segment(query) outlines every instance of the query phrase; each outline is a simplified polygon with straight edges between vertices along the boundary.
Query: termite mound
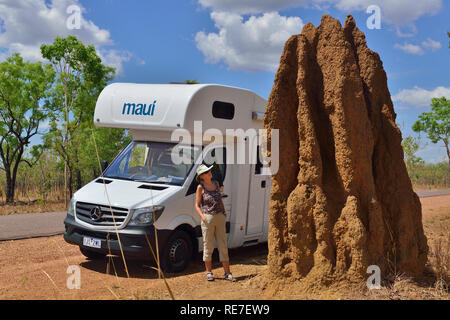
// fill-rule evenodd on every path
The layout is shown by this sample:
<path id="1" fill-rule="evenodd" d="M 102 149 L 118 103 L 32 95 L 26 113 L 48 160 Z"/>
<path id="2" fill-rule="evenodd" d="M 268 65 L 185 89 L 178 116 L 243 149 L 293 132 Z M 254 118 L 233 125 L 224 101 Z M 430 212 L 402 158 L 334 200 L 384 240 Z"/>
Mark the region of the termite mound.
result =
<path id="1" fill-rule="evenodd" d="M 331 284 L 342 281 L 360 283 L 367 278 L 367 266 L 378 265 L 383 276 L 394 273 L 415 277 L 423 273 L 427 257 L 428 247 L 422 224 L 421 204 L 412 187 L 403 158 L 401 133 L 395 122 L 396 117 L 387 84 L 387 78 L 379 55 L 367 47 L 365 36 L 357 27 L 352 16 L 347 16 L 344 27 L 334 18 L 324 15 L 318 28 L 309 23 L 304 26 L 301 34 L 291 36 L 284 47 L 264 117 L 264 128 L 269 129 L 268 150 L 272 149 L 270 137 L 270 129 L 279 129 L 279 170 L 272 178 L 268 248 L 268 266 L 265 278 L 271 283 L 277 280 L 300 282 L 308 287 Z"/>

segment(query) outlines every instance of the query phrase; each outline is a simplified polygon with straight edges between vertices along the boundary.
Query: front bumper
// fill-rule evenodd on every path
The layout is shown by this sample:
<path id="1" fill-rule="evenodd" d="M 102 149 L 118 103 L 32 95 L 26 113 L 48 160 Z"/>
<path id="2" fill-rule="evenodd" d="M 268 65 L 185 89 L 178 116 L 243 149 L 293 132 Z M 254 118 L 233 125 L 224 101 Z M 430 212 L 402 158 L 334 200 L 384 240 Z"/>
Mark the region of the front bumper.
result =
<path id="1" fill-rule="evenodd" d="M 123 252 L 126 257 L 147 260 L 153 260 L 153 256 L 147 242 L 146 235 L 156 255 L 156 244 L 154 226 L 136 227 L 128 227 L 118 230 L 103 231 L 91 229 L 85 227 L 76 222 L 73 216 L 68 215 L 64 221 L 65 227 L 64 238 L 66 242 L 86 248 L 90 250 L 107 254 L 117 255 L 121 254 L 121 247 Z M 157 237 L 160 256 L 167 242 L 172 230 L 157 230 Z M 83 237 L 91 237 L 101 240 L 101 248 L 94 248 L 83 246 Z M 121 245 L 120 249 L 119 238 Z"/>

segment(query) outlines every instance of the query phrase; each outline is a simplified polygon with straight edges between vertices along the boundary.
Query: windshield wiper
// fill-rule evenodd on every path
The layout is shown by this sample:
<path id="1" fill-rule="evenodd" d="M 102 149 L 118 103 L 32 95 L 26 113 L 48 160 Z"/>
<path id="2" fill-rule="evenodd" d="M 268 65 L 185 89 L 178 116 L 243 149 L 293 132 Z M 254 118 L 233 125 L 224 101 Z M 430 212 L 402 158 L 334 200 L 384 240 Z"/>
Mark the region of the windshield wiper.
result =
<path id="1" fill-rule="evenodd" d="M 135 181 L 132 179 L 127 177 L 119 176 L 102 176 L 105 178 L 120 179 L 130 181 Z"/>
<path id="2" fill-rule="evenodd" d="M 171 184 L 170 182 L 166 181 L 150 180 L 135 180 L 133 181 L 140 182 L 148 183 L 163 184 Z"/>
<path id="3" fill-rule="evenodd" d="M 103 176 L 104 178 L 119 179 L 129 181 L 141 182 L 146 183 L 163 184 L 178 185 L 174 183 L 167 181 L 149 180 L 145 180 L 141 179 L 137 180 L 131 178 L 120 176 Z"/>

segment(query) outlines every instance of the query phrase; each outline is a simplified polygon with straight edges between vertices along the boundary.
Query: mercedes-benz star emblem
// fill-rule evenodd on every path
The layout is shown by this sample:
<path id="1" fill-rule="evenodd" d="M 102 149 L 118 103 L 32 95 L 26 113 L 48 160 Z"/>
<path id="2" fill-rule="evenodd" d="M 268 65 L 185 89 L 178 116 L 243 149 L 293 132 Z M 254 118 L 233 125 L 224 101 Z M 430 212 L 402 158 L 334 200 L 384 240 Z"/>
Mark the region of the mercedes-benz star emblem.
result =
<path id="1" fill-rule="evenodd" d="M 93 220 L 95 222 L 99 221 L 102 217 L 102 212 L 100 208 L 101 207 L 95 206 L 97 207 L 93 207 L 90 211 L 91 220 Z"/>

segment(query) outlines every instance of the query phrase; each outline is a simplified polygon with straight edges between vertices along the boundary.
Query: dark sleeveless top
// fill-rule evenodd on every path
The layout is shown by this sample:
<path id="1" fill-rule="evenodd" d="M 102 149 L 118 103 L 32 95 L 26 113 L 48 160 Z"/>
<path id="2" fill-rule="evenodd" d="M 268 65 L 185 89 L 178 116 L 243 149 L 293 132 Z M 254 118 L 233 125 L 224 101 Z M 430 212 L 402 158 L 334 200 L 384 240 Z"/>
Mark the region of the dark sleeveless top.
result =
<path id="1" fill-rule="evenodd" d="M 218 187 L 216 183 L 216 189 L 212 191 L 207 190 L 203 184 L 202 182 L 201 184 L 204 190 L 201 203 L 201 208 L 203 213 L 206 214 L 212 214 L 223 213 L 225 212 L 224 205 L 222 199 L 222 195 L 219 189 L 219 185 Z"/>

